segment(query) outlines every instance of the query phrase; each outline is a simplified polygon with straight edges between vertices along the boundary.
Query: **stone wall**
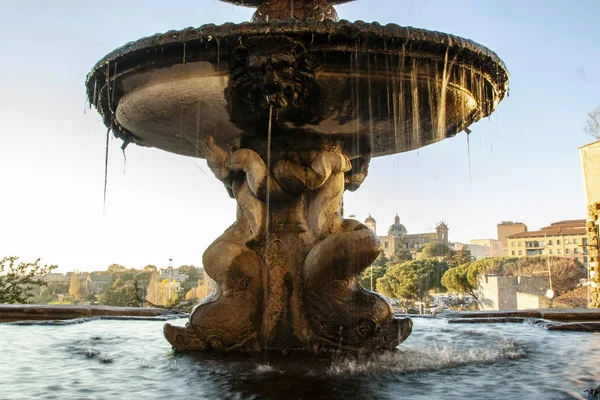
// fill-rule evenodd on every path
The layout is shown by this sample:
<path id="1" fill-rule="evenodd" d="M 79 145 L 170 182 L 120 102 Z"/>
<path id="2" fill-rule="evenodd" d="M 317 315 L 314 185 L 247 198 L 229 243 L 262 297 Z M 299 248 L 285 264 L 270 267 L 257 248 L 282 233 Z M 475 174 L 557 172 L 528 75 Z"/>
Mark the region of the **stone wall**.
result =
<path id="1" fill-rule="evenodd" d="M 587 230 L 588 238 L 589 264 L 590 292 L 588 308 L 600 308 L 600 271 L 599 264 L 600 260 L 599 249 L 600 242 L 599 241 L 600 213 L 600 202 L 596 202 L 588 206 Z"/>
<path id="2" fill-rule="evenodd" d="M 524 294 L 536 296 L 544 296 L 549 287 L 549 280 L 547 276 L 534 277 L 490 276 L 480 275 L 478 278 L 479 310 L 516 310 L 526 308 L 534 308 L 533 303 L 529 302 L 519 305 L 519 298 L 518 293 L 521 293 L 522 301 L 525 302 Z"/>

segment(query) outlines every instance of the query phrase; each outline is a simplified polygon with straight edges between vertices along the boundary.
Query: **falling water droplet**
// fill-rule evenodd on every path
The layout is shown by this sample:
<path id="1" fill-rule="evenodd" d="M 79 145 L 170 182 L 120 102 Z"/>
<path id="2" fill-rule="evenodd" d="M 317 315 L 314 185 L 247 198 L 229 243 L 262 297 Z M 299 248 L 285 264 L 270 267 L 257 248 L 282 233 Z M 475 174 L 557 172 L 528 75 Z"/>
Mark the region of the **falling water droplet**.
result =
<path id="1" fill-rule="evenodd" d="M 106 135 L 105 154 L 105 163 L 104 180 L 103 201 L 103 214 L 105 214 L 106 206 L 107 184 L 108 167 L 109 147 L 109 141 L 111 129 L 109 128 L 108 127 Z"/>
<path id="2" fill-rule="evenodd" d="M 468 159 L 469 177 L 469 183 L 472 184 L 472 176 L 471 161 L 470 142 L 470 135 L 467 131 L 466 133 L 467 141 Z"/>

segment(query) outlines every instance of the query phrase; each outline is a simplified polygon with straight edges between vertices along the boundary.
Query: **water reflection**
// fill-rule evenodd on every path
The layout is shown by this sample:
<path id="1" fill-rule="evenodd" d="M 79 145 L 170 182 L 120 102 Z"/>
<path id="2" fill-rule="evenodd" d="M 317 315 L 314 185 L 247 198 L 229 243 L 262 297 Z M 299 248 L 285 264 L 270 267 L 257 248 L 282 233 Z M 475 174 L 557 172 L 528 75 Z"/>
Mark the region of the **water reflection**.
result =
<path id="1" fill-rule="evenodd" d="M 311 357 L 263 355 L 254 356 L 195 354 L 175 354 L 161 334 L 162 321 L 93 321 L 78 325 L 0 326 L 0 362 L 1 398 L 124 398 L 125 394 L 137 398 L 260 399 L 390 399 L 407 398 L 548 399 L 587 398 L 584 389 L 600 384 L 597 362 L 600 357 L 600 333 L 550 332 L 527 324 L 449 325 L 442 320 L 416 319 L 413 333 L 397 353 L 352 360 L 337 354 L 326 354 L 317 359 Z"/>

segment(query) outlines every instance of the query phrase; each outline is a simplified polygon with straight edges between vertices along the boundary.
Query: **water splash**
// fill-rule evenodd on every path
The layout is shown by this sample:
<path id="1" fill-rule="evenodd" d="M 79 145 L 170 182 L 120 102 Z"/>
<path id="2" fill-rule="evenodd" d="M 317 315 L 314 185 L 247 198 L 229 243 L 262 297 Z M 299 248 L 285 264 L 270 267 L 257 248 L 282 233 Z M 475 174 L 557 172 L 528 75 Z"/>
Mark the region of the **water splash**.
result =
<path id="1" fill-rule="evenodd" d="M 481 347 L 462 348 L 454 345 L 442 344 L 435 344 L 425 347 L 403 347 L 395 352 L 386 353 L 359 360 L 355 359 L 347 359 L 334 361 L 328 370 L 328 374 L 332 376 L 365 375 L 378 376 L 383 373 L 402 374 L 415 372 L 434 371 L 459 367 L 465 365 L 494 363 L 503 360 L 516 360 L 526 356 L 525 349 L 515 340 L 503 338 L 493 344 Z"/>

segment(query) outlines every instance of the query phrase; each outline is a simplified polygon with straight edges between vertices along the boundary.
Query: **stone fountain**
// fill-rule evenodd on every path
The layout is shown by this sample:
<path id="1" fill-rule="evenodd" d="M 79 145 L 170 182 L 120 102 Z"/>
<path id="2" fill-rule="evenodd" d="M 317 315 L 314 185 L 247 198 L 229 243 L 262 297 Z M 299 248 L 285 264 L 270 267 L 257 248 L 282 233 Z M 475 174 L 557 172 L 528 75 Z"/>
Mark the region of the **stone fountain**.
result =
<path id="1" fill-rule="evenodd" d="M 339 21 L 333 5 L 351 0 L 224 0 L 240 5 L 257 7 L 252 23 L 209 25 L 154 35 L 128 44 L 105 56 L 89 73 L 86 84 L 89 102 L 98 109 L 107 127 L 124 142 L 206 159 L 210 168 L 237 204 L 237 221 L 210 246 L 203 255 L 204 270 L 217 282 L 217 291 L 194 310 L 186 327 L 165 326 L 165 336 L 176 350 L 263 351 L 329 351 L 369 352 L 393 349 L 411 333 L 411 319 L 397 319 L 385 299 L 360 287 L 357 277 L 382 251 L 376 235 L 360 222 L 343 218 L 342 202 L 344 190 L 356 191 L 367 176 L 370 158 L 412 150 L 453 136 L 474 122 L 491 114 L 508 90 L 508 71 L 496 54 L 474 42 L 451 35 L 389 24 Z"/>

